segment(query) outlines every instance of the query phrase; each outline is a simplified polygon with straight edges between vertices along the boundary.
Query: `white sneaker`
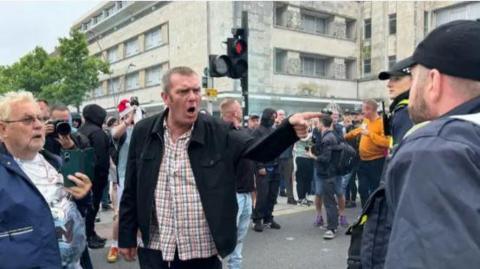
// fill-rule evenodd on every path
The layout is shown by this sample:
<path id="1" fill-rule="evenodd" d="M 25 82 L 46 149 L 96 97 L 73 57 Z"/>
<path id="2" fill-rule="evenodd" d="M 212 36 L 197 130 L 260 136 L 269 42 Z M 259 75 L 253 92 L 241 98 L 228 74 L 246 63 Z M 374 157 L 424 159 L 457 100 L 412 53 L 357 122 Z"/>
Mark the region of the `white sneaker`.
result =
<path id="1" fill-rule="evenodd" d="M 335 232 L 336 234 L 335 230 L 328 230 L 324 233 L 323 238 L 326 240 L 330 240 L 335 238 Z"/>

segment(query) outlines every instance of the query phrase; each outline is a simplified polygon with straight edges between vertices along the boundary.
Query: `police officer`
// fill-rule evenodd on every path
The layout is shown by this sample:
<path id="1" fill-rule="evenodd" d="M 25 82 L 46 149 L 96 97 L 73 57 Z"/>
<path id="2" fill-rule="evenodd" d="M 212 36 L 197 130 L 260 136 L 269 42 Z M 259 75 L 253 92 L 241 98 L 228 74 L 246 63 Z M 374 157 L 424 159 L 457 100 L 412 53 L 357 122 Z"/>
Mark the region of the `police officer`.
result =
<path id="1" fill-rule="evenodd" d="M 412 80 L 409 103 L 409 113 L 412 120 L 416 125 L 404 138 L 394 152 L 385 174 L 386 182 L 386 196 L 389 209 L 392 214 L 392 226 L 385 263 L 386 269 L 407 268 L 472 268 L 480 265 L 480 200 L 478 196 L 480 189 L 480 21 L 457 20 L 443 25 L 432 31 L 417 47 L 412 57 L 414 63 L 411 68 Z"/>
<path id="2" fill-rule="evenodd" d="M 392 101 L 389 109 L 389 113 L 383 113 L 384 121 L 384 134 L 392 137 L 392 145 L 396 145 L 400 141 L 401 141 L 406 132 L 413 126 L 408 114 L 408 99 L 412 80 L 409 67 L 413 64 L 412 58 L 406 58 L 396 63 L 390 70 L 381 72 L 377 75 L 380 80 L 388 80 L 387 86 L 389 97 Z"/>

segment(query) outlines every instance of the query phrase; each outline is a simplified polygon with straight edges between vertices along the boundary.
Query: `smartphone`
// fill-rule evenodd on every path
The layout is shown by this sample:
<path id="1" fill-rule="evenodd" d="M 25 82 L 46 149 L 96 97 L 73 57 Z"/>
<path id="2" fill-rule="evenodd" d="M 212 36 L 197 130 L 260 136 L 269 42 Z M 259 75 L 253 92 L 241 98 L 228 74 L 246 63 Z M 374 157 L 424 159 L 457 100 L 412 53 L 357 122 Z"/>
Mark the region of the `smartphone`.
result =
<path id="1" fill-rule="evenodd" d="M 64 180 L 64 186 L 68 188 L 71 187 L 76 186 L 76 184 L 68 178 L 68 175 L 75 175 L 76 171 L 85 174 L 92 180 L 94 172 L 94 152 L 93 148 L 88 148 L 84 150 L 77 149 L 71 150 L 66 150 L 62 151 L 61 155 L 62 159 L 62 165 L 60 170 L 63 176 Z"/>

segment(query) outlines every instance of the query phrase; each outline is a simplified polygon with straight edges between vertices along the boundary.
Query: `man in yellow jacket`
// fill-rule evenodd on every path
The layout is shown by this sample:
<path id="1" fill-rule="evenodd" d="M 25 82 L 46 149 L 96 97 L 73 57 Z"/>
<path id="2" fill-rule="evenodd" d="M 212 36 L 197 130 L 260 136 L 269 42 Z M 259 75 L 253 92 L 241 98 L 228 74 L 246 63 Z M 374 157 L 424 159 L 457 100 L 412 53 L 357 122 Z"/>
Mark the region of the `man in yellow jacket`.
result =
<path id="1" fill-rule="evenodd" d="M 364 100 L 362 107 L 362 114 L 365 116 L 361 127 L 353 130 L 345 135 L 345 140 L 350 140 L 355 138 L 361 136 L 359 148 L 360 154 L 360 163 L 358 172 L 359 182 L 359 192 L 362 205 L 363 206 L 370 194 L 378 187 L 389 146 L 389 138 L 384 134 L 383 119 L 377 114 L 378 105 L 375 100 Z"/>

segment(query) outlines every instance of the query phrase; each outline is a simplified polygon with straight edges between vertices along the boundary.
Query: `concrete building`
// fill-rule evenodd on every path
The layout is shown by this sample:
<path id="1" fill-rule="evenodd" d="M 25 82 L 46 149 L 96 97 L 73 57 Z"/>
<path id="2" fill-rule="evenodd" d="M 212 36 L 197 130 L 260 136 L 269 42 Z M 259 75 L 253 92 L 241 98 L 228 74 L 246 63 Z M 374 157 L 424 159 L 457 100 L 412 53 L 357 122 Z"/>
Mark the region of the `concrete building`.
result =
<path id="1" fill-rule="evenodd" d="M 249 35 L 249 70 L 250 112 L 259 113 L 266 107 L 282 108 L 290 112 L 320 109 L 333 102 L 350 109 L 360 104 L 360 100 L 366 98 L 386 99 L 385 83 L 376 79 L 377 74 L 396 61 L 409 56 L 428 31 L 441 24 L 459 18 L 473 19 L 480 18 L 480 2 L 356 2 L 135 2 L 117 1 L 103 3 L 80 19 L 72 27 L 87 32 L 90 53 L 110 62 L 112 72 L 108 75 L 100 75 L 100 86 L 93 90 L 86 104 L 94 102 L 113 110 L 120 99 L 136 95 L 145 108 L 156 111 L 161 109 L 161 74 L 173 66 L 186 65 L 193 67 L 200 75 L 208 65 L 208 54 L 225 54 L 226 48 L 224 42 L 231 34 L 231 28 L 240 26 L 242 11 L 248 11 Z M 241 98 L 240 81 L 223 78 L 215 78 L 213 83 L 220 93 L 213 107 L 224 97 Z"/>

